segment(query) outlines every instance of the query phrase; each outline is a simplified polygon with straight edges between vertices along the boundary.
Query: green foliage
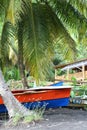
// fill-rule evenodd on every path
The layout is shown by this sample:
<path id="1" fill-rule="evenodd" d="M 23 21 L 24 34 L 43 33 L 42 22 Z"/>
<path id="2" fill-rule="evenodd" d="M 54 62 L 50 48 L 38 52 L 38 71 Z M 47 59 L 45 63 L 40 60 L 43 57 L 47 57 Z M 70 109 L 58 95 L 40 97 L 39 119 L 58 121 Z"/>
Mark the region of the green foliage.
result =
<path id="1" fill-rule="evenodd" d="M 43 117 L 44 112 L 46 108 L 46 104 L 45 103 L 42 107 L 40 106 L 39 105 L 39 101 L 37 107 L 33 108 L 34 112 L 32 116 L 33 117 L 29 116 L 29 119 L 30 117 L 29 121 L 33 119 L 33 121 L 37 121 L 42 119 Z M 27 118 L 25 117 L 27 120 L 28 121 L 28 116 Z"/>
<path id="2" fill-rule="evenodd" d="M 73 86 L 76 86 L 77 82 L 76 78 L 74 77 L 72 77 L 71 80 L 73 84 Z"/>
<path id="3" fill-rule="evenodd" d="M 9 47 L 10 39 L 13 35 L 13 27 L 11 23 L 9 22 L 5 22 L 3 28 L 1 37 L 0 46 L 0 60 L 2 61 L 3 67 L 7 64 L 5 63 L 8 63 L 8 58 L 9 60 L 8 56 L 9 58 Z M 7 45 L 7 43 L 8 43 L 8 44 Z"/>
<path id="4" fill-rule="evenodd" d="M 78 54 L 77 58 L 80 59 L 84 59 L 84 57 L 87 57 L 87 46 L 86 45 L 87 43 L 85 41 L 85 44 L 81 43 L 79 44 L 77 50 L 78 48 Z M 87 41 L 87 40 L 86 39 L 86 41 Z"/>
<path id="5" fill-rule="evenodd" d="M 75 96 L 75 94 L 73 90 L 72 90 L 70 94 L 71 98 L 74 98 Z"/>
<path id="6" fill-rule="evenodd" d="M 33 121 L 34 121 L 34 115 L 30 115 L 25 117 L 24 118 L 24 123 L 29 123 Z"/>
<path id="7" fill-rule="evenodd" d="M 20 74 L 18 68 L 14 67 L 12 68 L 6 68 L 4 74 L 5 80 L 7 81 L 12 79 L 16 80 L 20 80 Z"/>
<path id="8" fill-rule="evenodd" d="M 17 124 L 21 122 L 26 123 L 31 123 L 33 121 L 37 121 L 42 119 L 43 118 L 43 114 L 45 110 L 46 106 L 47 105 L 43 105 L 41 108 L 37 108 L 39 107 L 33 109 L 33 110 L 32 114 L 26 115 L 28 116 L 23 116 L 18 113 L 17 112 L 13 118 L 13 125 L 16 125 L 14 126 L 19 125 Z"/>
<path id="9" fill-rule="evenodd" d="M 53 17 L 52 13 L 53 13 L 47 5 L 43 4 L 34 4 L 27 2 L 23 2 L 22 7 L 22 11 L 20 12 L 20 16 L 23 21 L 21 22 L 25 23 L 24 26 L 24 30 L 23 34 L 24 42 L 23 46 L 24 50 L 24 55 L 25 63 L 28 68 L 29 65 L 30 73 L 30 74 L 34 76 L 37 81 L 45 79 L 45 76 L 49 74 L 49 66 L 51 66 L 51 58 L 53 54 L 53 46 L 52 42 L 54 38 L 54 35 L 57 34 L 56 29 L 55 31 L 56 27 L 57 24 L 55 19 L 54 18 L 54 23 L 52 23 L 53 19 Z M 48 12 L 50 13 L 45 13 Z M 44 18 L 43 16 L 44 14 Z M 55 17 L 55 15 L 53 16 Z M 51 25 L 51 29 L 50 27 Z M 37 14 L 39 15 L 36 15 Z"/>
<path id="10" fill-rule="evenodd" d="M 29 123 L 33 121 L 37 121 L 42 119 L 42 117 L 39 113 L 35 113 L 31 115 L 29 115 L 24 117 L 23 122 L 25 123 Z"/>
<path id="11" fill-rule="evenodd" d="M 57 75 L 59 75 L 60 76 L 65 74 L 67 72 L 60 70 L 62 69 L 58 69 L 57 71 Z"/>
<path id="12" fill-rule="evenodd" d="M 17 26 L 19 22 L 23 28 L 23 29 L 19 35 L 18 34 L 19 39 L 21 39 L 23 43 L 23 47 L 20 42 L 19 45 L 20 43 L 20 48 L 22 48 L 21 52 L 23 52 L 23 56 L 22 56 L 26 67 L 30 70 L 30 74 L 34 76 L 38 83 L 40 79 L 45 79 L 47 74 L 48 75 L 53 73 L 49 73 L 50 69 L 49 70 L 49 66 L 53 67 L 52 65 L 52 61 L 54 54 L 55 45 L 60 45 L 57 47 L 61 50 L 60 52 L 64 55 L 63 59 L 67 58 L 70 60 L 75 60 L 76 56 L 76 51 L 77 53 L 76 46 L 77 46 L 75 42 L 79 41 L 77 40 L 79 39 L 83 39 L 83 36 L 86 35 L 87 27 L 87 19 L 86 21 L 87 13 L 86 6 L 87 1 L 85 0 L 84 1 L 78 0 L 77 1 L 73 0 L 46 0 L 48 1 L 35 0 L 31 1 L 27 0 L 20 1 L 18 0 L 12 1 L 8 0 L 1 0 L 0 3 L 0 14 L 1 18 L 0 21 L 5 24 L 0 24 L 4 27 L 1 27 L 2 31 L 0 31 L 3 34 L 0 34 L 1 36 L 0 41 L 1 49 L 0 54 L 1 52 L 0 58 L 2 62 L 0 63 L 4 62 L 1 67 L 4 67 L 5 63 L 9 60 L 8 56 L 9 48 L 12 44 L 11 45 L 11 40 L 13 44 L 15 40 L 18 41 L 16 33 L 20 28 L 21 27 Z M 15 18 L 16 18 L 14 26 L 12 24 Z M 60 53 L 57 49 L 56 54 Z M 13 32 L 14 28 L 16 29 L 14 33 Z M 12 75 L 11 71 L 9 75 Z M 15 39 L 13 37 L 12 39 L 13 35 L 14 35 Z M 57 59 L 61 59 L 63 58 L 59 58 Z M 16 24 L 16 28 L 15 27 Z"/>
<path id="13" fill-rule="evenodd" d="M 59 57 L 54 57 L 53 59 L 53 63 L 56 67 L 56 65 L 60 64 L 61 60 L 60 61 Z"/>
<path id="14" fill-rule="evenodd" d="M 85 97 L 87 94 L 87 85 L 76 86 L 76 85 L 72 88 L 72 92 L 71 95 L 75 97 L 76 96 L 81 96 L 81 98 L 85 98 Z"/>
<path id="15" fill-rule="evenodd" d="M 21 115 L 17 113 L 16 113 L 14 117 L 13 118 L 13 125 L 16 126 L 20 120 L 21 119 L 23 118 L 22 115 Z"/>
<path id="16" fill-rule="evenodd" d="M 73 6 L 79 11 L 77 12 L 81 12 L 79 13 L 87 18 L 87 0 L 68 0 L 66 1 L 71 2 L 69 3 L 73 5 L 71 6 Z"/>

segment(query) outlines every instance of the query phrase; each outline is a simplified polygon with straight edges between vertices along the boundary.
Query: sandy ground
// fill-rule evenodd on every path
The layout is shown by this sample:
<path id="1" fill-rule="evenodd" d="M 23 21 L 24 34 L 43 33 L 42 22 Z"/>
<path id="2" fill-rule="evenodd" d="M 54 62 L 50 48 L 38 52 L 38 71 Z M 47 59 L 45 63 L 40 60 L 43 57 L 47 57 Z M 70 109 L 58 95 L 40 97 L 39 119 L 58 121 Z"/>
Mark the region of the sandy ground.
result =
<path id="1" fill-rule="evenodd" d="M 87 130 L 87 111 L 80 109 L 76 109 L 62 108 L 58 108 L 58 109 L 46 111 L 44 115 L 44 119 L 41 121 L 35 123 L 35 122 L 30 123 L 32 124 L 21 124 L 15 127 L 6 127 L 8 126 L 2 127 L 2 126 L 1 124 L 0 129 L 1 130 L 49 130 L 47 129 L 52 130 Z"/>

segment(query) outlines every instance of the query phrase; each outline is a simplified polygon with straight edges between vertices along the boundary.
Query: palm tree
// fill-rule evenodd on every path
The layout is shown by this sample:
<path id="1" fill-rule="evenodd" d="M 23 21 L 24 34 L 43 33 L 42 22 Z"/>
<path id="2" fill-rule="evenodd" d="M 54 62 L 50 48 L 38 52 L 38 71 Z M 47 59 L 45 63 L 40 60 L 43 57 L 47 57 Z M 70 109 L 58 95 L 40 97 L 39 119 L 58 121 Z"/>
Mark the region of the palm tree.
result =
<path id="1" fill-rule="evenodd" d="M 13 4 L 14 6 L 14 1 L 9 1 L 11 0 L 6 1 L 7 0 L 3 1 L 0 1 L 0 4 L 1 8 L 0 8 L 2 13 L 1 14 L 1 23 L 3 23 L 2 30 L 0 36 L 0 56 L 1 68 L 4 73 L 4 66 L 8 65 L 9 61 L 9 51 L 11 47 L 14 52 L 16 56 L 17 54 L 17 52 L 14 45 L 14 41 L 13 37 L 14 33 L 14 26 L 13 28 L 14 23 L 14 19 L 13 15 L 14 13 Z"/>
<path id="2" fill-rule="evenodd" d="M 11 0 L 8 1 L 1 1 L 1 5 L 2 4 L 4 9 L 4 13 L 2 13 L 3 16 L 5 12 L 4 21 L 4 22 L 2 30 L 1 38 L 0 49 L 1 49 L 0 52 L 1 68 L 4 74 L 4 66 L 9 66 L 7 65 L 11 64 L 9 60 L 9 53 L 13 53 L 13 52 L 15 53 L 10 55 L 14 55 L 14 59 L 13 57 L 10 58 L 13 58 L 12 61 L 14 63 L 16 62 L 17 65 L 17 60 L 18 54 L 20 58 L 21 57 L 23 56 L 20 53 L 21 52 L 23 51 L 20 51 L 17 52 L 16 44 L 17 38 L 15 37 L 18 37 L 14 34 L 15 30 L 15 18 L 14 16 L 16 12 L 14 8 L 15 6 L 15 2 L 19 3 L 17 1 Z M 20 72 L 22 79 L 23 84 L 24 86 L 28 86 L 25 78 L 25 75 L 23 67 L 23 64 L 22 61 L 23 63 L 22 59 L 20 64 L 20 60 L 21 58 L 18 59 L 18 60 Z M 4 7 L 4 4 L 8 6 Z M 19 43 L 19 38 L 18 41 Z M 12 51 L 9 50 L 11 49 Z M 19 7 L 19 4 L 18 5 Z M 19 54 L 18 53 L 19 52 Z"/>
<path id="3" fill-rule="evenodd" d="M 46 74 L 47 74 L 48 67 L 51 66 L 51 60 L 52 56 L 54 53 L 54 49 L 53 49 L 55 44 L 53 44 L 54 42 L 59 41 L 60 37 L 61 38 L 60 43 L 63 43 L 63 40 L 67 46 L 70 50 L 71 54 L 75 52 L 76 51 L 75 47 L 75 43 L 74 41 L 69 35 L 67 31 L 61 23 L 57 16 L 51 8 L 47 3 L 43 3 L 37 2 L 39 3 L 33 3 L 25 1 L 23 1 L 22 4 L 21 10 L 19 16 L 20 14 L 20 16 L 19 22 L 21 18 L 22 19 L 21 24 L 24 25 L 24 29 L 22 28 L 24 32 L 23 31 L 23 36 L 24 58 L 25 64 L 28 69 L 28 65 L 29 66 L 30 72 L 30 74 L 34 76 L 36 80 L 37 79 L 44 79 Z M 47 58 L 49 59 L 47 63 Z M 68 43 L 70 42 L 71 44 Z M 21 38 L 21 35 L 20 36 Z M 47 64 L 44 64 L 45 63 Z"/>
<path id="4" fill-rule="evenodd" d="M 30 69 L 30 74 L 34 76 L 36 80 L 37 79 L 44 79 L 47 74 L 48 67 L 46 66 L 51 66 L 51 59 L 54 53 L 53 48 L 54 48 L 56 44 L 60 44 L 60 46 L 65 46 L 64 49 L 61 47 L 64 52 L 68 58 L 74 60 L 76 59 L 75 55 L 74 55 L 76 51 L 76 47 L 79 39 L 83 39 L 84 34 L 86 33 L 86 29 L 85 28 L 87 25 L 86 19 L 85 16 L 85 12 L 83 12 L 82 11 L 81 8 L 78 10 L 76 10 L 77 8 L 80 4 L 84 4 L 85 3 L 80 1 L 78 6 L 77 7 L 77 3 L 72 1 L 64 0 L 60 1 L 60 0 L 55 1 L 57 0 L 49 1 L 51 0 L 44 1 L 46 0 L 40 1 L 40 0 L 32 2 L 30 1 L 24 0 L 22 3 L 22 4 L 19 16 L 19 22 L 21 18 L 22 20 L 20 24 L 24 25 L 23 34 L 23 41 L 24 53 L 23 51 L 24 56 L 25 66 Z M 86 8 L 84 5 L 84 10 L 86 10 Z M 83 32 L 81 35 L 81 30 L 83 30 Z M 47 61 L 47 57 L 48 57 L 48 64 Z M 61 7 L 65 7 L 64 9 Z M 83 13 L 83 17 L 82 14 Z M 44 45 L 45 43 L 45 47 Z M 42 59 L 41 57 L 42 55 Z"/>
<path id="5" fill-rule="evenodd" d="M 79 0 L 61 0 L 63 1 L 57 0 L 34 0 L 30 1 L 26 0 L 22 0 L 20 4 L 20 9 L 18 14 L 17 15 L 17 27 L 18 46 L 19 48 L 19 62 L 25 65 L 25 67 L 29 69 L 30 70 L 30 74 L 34 76 L 38 84 L 40 79 L 44 79 L 46 74 L 48 73 L 48 69 L 52 64 L 51 60 L 54 53 L 54 48 L 56 44 L 61 44 L 66 51 L 66 54 L 72 54 L 72 59 L 74 59 L 74 55 L 73 55 L 76 51 L 76 46 L 78 42 L 78 39 L 83 39 L 83 35 L 87 34 L 86 33 L 87 28 L 87 12 L 86 8 L 87 8 L 86 4 L 86 0 L 83 1 Z M 10 91 L 5 83 L 1 71 L 0 74 L 0 94 L 2 95 L 10 116 L 15 116 L 15 111 L 20 110 L 22 110 L 17 112 L 24 114 L 23 115 L 23 117 L 27 113 L 25 108 L 19 104 L 17 100 L 13 97 Z M 83 8 L 84 6 L 84 10 L 82 10 L 80 6 L 81 4 Z M 8 43 L 6 38 L 5 43 L 6 41 L 6 47 Z M 9 107 L 9 102 L 13 103 L 12 104 L 11 103 Z M 80 37 L 80 34 L 82 34 L 82 37 Z M 23 66 L 21 66 L 21 69 L 23 69 Z M 8 24 L 8 18 L 7 20 L 6 24 L 7 22 Z M 78 1 L 78 5 L 77 3 L 76 1 Z M 14 32 L 10 33 L 13 34 L 13 33 Z M 73 31 L 73 36 L 72 34 Z M 4 55 L 4 50 L 3 53 Z"/>

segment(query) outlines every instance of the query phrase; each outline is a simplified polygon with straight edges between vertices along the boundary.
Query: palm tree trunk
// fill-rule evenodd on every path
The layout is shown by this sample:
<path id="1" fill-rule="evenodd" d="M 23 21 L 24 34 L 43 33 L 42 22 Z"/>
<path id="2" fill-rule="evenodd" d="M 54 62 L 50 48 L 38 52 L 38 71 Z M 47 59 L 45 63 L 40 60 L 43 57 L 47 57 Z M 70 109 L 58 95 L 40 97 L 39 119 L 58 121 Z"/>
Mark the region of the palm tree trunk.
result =
<path id="1" fill-rule="evenodd" d="M 25 89 L 26 87 L 27 89 L 28 85 L 25 75 L 25 69 L 23 63 L 23 24 L 19 23 L 18 22 L 19 27 L 18 28 L 18 62 L 20 73 L 22 80 L 22 82 Z"/>
<path id="2" fill-rule="evenodd" d="M 11 92 L 4 80 L 1 70 L 0 71 L 0 93 L 1 95 L 5 105 L 8 111 L 9 117 L 14 117 L 16 113 L 18 113 L 22 115 L 23 116 L 29 115 L 33 112 L 28 110 L 26 110 L 28 109 L 24 107 L 14 96 Z"/>

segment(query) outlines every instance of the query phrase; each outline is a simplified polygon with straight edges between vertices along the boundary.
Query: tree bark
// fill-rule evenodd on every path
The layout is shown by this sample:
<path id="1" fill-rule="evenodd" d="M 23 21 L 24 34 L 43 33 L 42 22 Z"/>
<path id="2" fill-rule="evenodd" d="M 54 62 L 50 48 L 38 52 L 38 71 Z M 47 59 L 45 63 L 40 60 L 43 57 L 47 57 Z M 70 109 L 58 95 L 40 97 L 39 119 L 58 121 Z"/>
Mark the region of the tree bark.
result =
<path id="1" fill-rule="evenodd" d="M 8 111 L 9 116 L 10 118 L 15 116 L 16 113 L 18 113 L 22 115 L 23 116 L 31 115 L 33 111 L 31 111 L 24 107 L 14 96 L 8 87 L 4 80 L 1 70 L 0 71 L 0 93 L 4 102 L 5 105 Z"/>

